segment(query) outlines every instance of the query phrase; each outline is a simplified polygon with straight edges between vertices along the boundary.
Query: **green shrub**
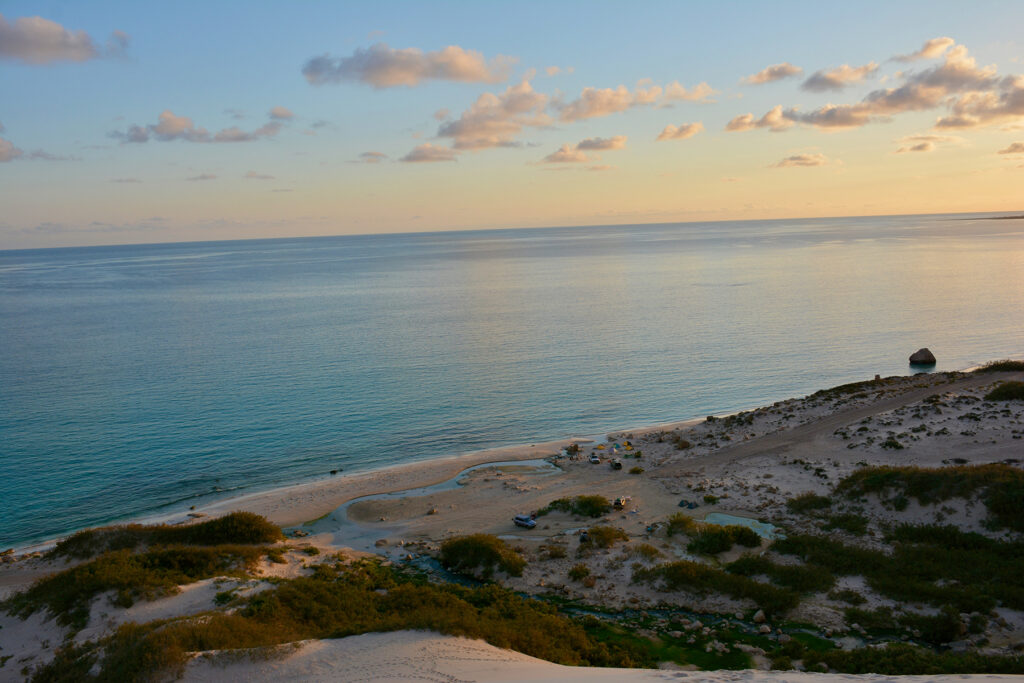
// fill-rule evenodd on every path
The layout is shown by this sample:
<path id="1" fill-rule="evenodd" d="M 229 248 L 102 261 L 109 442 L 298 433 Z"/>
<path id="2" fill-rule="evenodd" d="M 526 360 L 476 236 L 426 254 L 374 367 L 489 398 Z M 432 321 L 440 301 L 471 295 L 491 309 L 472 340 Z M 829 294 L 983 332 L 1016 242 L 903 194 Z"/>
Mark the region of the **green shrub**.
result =
<path id="1" fill-rule="evenodd" d="M 587 529 L 588 539 L 587 543 L 597 548 L 608 548 L 613 546 L 616 541 L 628 541 L 629 537 L 627 533 L 619 528 L 608 526 L 595 526 Z"/>
<path id="2" fill-rule="evenodd" d="M 645 471 L 644 470 L 643 468 L 638 466 L 633 466 L 629 471 L 630 474 L 637 475 L 641 474 Z"/>
<path id="3" fill-rule="evenodd" d="M 684 590 L 705 594 L 713 591 L 727 594 L 738 599 L 749 599 L 753 601 L 769 615 L 781 614 L 799 604 L 799 597 L 793 591 L 758 582 L 743 576 L 732 574 L 695 562 L 681 560 L 648 568 L 639 568 L 634 571 L 632 580 L 636 583 L 646 583 L 670 591 Z"/>
<path id="4" fill-rule="evenodd" d="M 709 494 L 703 496 L 704 503 L 712 505 L 719 503 L 719 497 Z"/>
<path id="5" fill-rule="evenodd" d="M 984 396 L 985 400 L 994 401 L 1024 400 L 1024 382 L 1014 381 L 1000 383 L 987 394 Z"/>
<path id="6" fill-rule="evenodd" d="M 688 551 L 702 554 L 713 555 L 730 550 L 737 543 L 746 547 L 755 547 L 760 545 L 761 539 L 752 529 L 741 525 L 718 526 L 709 524 L 704 526 L 687 546 Z"/>
<path id="7" fill-rule="evenodd" d="M 651 561 L 663 555 L 663 553 L 651 544 L 642 543 L 633 547 L 628 551 L 635 557 L 641 557 L 649 561 Z"/>
<path id="8" fill-rule="evenodd" d="M 818 495 L 811 492 L 806 492 L 786 501 L 786 506 L 790 511 L 798 513 L 806 513 L 813 510 L 825 509 L 831 507 L 832 502 L 829 497 Z"/>
<path id="9" fill-rule="evenodd" d="M 445 567 L 455 572 L 490 579 L 496 568 L 512 576 L 520 576 L 526 564 L 524 559 L 504 541 L 490 534 L 474 534 L 445 541 L 441 546 L 439 559 Z"/>
<path id="10" fill-rule="evenodd" d="M 113 550 L 135 549 L 144 546 L 167 545 L 203 545 L 208 546 L 238 544 L 259 544 L 272 543 L 284 538 L 279 527 L 272 524 L 263 517 L 249 512 L 238 511 L 208 521 L 185 525 L 150 525 L 130 524 L 84 530 L 60 541 L 49 554 L 54 557 L 64 556 L 85 559 Z"/>
<path id="11" fill-rule="evenodd" d="M 924 506 L 956 497 L 970 500 L 977 494 L 984 503 L 994 525 L 1024 532 L 1024 471 L 1006 464 L 985 464 L 981 465 L 960 465 L 940 468 L 902 467 L 883 466 L 862 468 L 842 479 L 834 491 L 849 498 L 858 498 L 871 493 L 882 495 L 891 490 L 895 494 L 917 499 Z"/>
<path id="12" fill-rule="evenodd" d="M 127 624 L 105 639 L 60 648 L 51 662 L 32 671 L 33 681 L 128 681 L 161 680 L 178 676 L 192 651 L 258 649 L 306 639 L 338 638 L 367 632 L 417 629 L 486 640 L 490 644 L 565 665 L 634 667 L 656 665 L 646 651 L 613 641 L 601 642 L 575 621 L 559 615 L 544 602 L 528 599 L 493 584 L 477 588 L 430 584 L 375 563 L 359 563 L 351 567 L 319 565 L 315 576 L 281 581 L 271 589 L 249 598 L 244 608 L 234 613 L 215 613 L 198 620 L 189 618 L 141 625 Z"/>
<path id="13" fill-rule="evenodd" d="M 575 581 L 580 581 L 590 575 L 590 570 L 587 565 L 580 563 L 575 565 L 569 570 L 568 575 L 569 578 Z"/>
<path id="14" fill-rule="evenodd" d="M 667 526 L 666 533 L 670 537 L 678 533 L 689 534 L 696 531 L 697 526 L 695 521 L 684 513 L 678 512 L 670 516 L 667 521 Z"/>
<path id="15" fill-rule="evenodd" d="M 138 599 L 153 599 L 175 592 L 178 586 L 221 575 L 244 576 L 260 557 L 273 549 L 250 546 L 221 545 L 204 547 L 178 546 L 161 547 L 135 554 L 126 549 L 110 551 L 94 559 L 38 580 L 27 590 L 12 597 L 0 604 L 5 609 L 24 618 L 44 608 L 61 624 L 79 629 L 88 624 L 90 603 L 98 594 L 114 590 L 114 603 L 122 607 L 129 607 Z"/>
<path id="16" fill-rule="evenodd" d="M 827 522 L 822 528 L 826 530 L 838 529 L 846 531 L 856 536 L 862 536 L 867 533 L 868 520 L 862 515 L 850 513 L 829 516 Z"/>
<path id="17" fill-rule="evenodd" d="M 557 499 L 538 511 L 538 515 L 544 515 L 552 511 L 559 511 L 581 516 L 594 518 L 602 516 L 611 511 L 612 505 L 608 499 L 599 495 L 582 495 L 571 499 L 567 498 Z"/>
<path id="18" fill-rule="evenodd" d="M 776 584 L 801 593 L 819 592 L 827 590 L 834 585 L 834 577 L 826 568 L 816 566 L 778 565 L 763 557 L 759 556 L 746 555 L 726 566 L 728 572 L 744 576 L 766 575 Z"/>
<path id="19" fill-rule="evenodd" d="M 977 373 L 1000 372 L 1017 372 L 1024 371 L 1024 361 L 1020 360 L 1001 360 L 988 363 L 973 371 Z"/>

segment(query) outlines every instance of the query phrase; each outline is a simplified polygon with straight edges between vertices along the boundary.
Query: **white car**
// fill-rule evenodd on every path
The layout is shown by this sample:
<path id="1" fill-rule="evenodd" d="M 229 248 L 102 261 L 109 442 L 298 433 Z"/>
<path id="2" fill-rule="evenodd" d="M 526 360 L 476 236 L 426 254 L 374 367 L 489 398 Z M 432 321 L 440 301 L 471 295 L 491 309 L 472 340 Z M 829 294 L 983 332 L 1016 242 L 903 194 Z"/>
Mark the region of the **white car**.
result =
<path id="1" fill-rule="evenodd" d="M 600 457 L 596 454 L 591 454 L 590 459 L 589 457 L 589 462 L 594 464 L 598 464 L 601 462 Z"/>

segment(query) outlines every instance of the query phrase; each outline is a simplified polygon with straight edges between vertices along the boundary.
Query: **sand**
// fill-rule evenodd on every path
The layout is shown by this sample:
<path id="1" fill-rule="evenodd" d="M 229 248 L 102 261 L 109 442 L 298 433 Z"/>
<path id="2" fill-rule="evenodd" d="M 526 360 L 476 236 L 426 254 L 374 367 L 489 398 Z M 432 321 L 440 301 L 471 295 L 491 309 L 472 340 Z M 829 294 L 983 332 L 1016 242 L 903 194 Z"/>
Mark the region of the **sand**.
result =
<path id="1" fill-rule="evenodd" d="M 938 465 L 958 463 L 1016 462 L 1024 457 L 1024 403 L 988 403 L 981 398 L 997 381 L 1024 380 L 1024 373 L 920 375 L 874 382 L 852 392 L 814 395 L 782 402 L 723 419 L 690 421 L 610 434 L 608 445 L 579 440 L 581 455 L 571 458 L 562 451 L 572 440 L 508 448 L 334 478 L 228 500 L 200 508 L 199 514 L 212 516 L 236 509 L 253 511 L 304 535 L 291 545 L 316 544 L 324 557 L 345 547 L 403 560 L 431 554 L 446 537 L 485 531 L 512 541 L 530 561 L 522 576 L 504 581 L 510 588 L 527 593 L 556 594 L 613 607 L 657 607 L 669 598 L 648 586 L 631 584 L 631 566 L 687 556 L 684 539 L 668 538 L 659 524 L 678 511 L 681 498 L 700 505 L 687 513 L 699 520 L 712 511 L 768 520 L 794 531 L 813 523 L 786 510 L 785 500 L 803 492 L 826 493 L 843 476 L 866 464 Z M 419 633 L 369 635 L 305 645 L 286 658 L 253 663 L 246 659 L 222 668 L 202 659 L 189 667 L 187 680 L 571 680 L 575 676 L 612 680 L 736 680 L 741 674 L 568 669 L 476 642 Z M 76 638 L 98 637 L 121 623 L 194 614 L 216 608 L 212 597 L 221 590 L 259 591 L 268 585 L 264 579 L 308 573 L 317 560 L 295 550 L 284 565 L 265 564 L 250 582 L 207 581 L 187 586 L 177 595 L 119 611 L 103 595 L 94 603 L 90 625 Z M 0 673 L 3 681 L 15 670 L 47 661 L 62 638 L 62 629 L 37 615 L 24 622 L 0 614 L 0 657 L 14 655 Z M 871 504 L 865 510 L 871 521 L 948 522 L 985 533 L 983 507 L 949 502 L 940 507 L 912 504 L 899 513 Z M 539 517 L 537 529 L 527 530 L 512 525 L 513 515 L 538 511 L 554 499 L 582 494 L 629 498 L 625 508 L 594 521 L 558 512 Z M 591 587 L 567 579 L 581 528 L 597 523 L 615 526 L 627 532 L 629 541 L 585 559 L 596 581 Z M 0 564 L 0 598 L 63 566 L 39 557 Z M 988 633 L 988 652 L 1007 652 L 1023 639 L 1024 615 L 1002 608 Z M 790 618 L 817 623 L 822 629 L 843 627 L 842 606 L 821 595 L 806 600 Z M 753 605 L 719 596 L 672 594 L 673 605 L 699 613 L 731 614 Z M 477 468 L 460 477 L 458 487 L 373 499 L 366 496 L 439 485 L 482 463 L 531 461 L 542 458 L 556 466 L 527 464 Z M 819 680 L 821 675 L 757 673 L 764 680 Z M 890 603 L 861 585 L 844 586 L 863 592 L 869 608 Z M 637 555 L 642 545 L 654 548 L 657 559 Z M 612 457 L 622 458 L 621 471 L 608 466 Z M 566 557 L 552 557 L 552 547 L 567 550 Z M 599 465 L 586 460 L 592 452 L 600 457 Z M 885 447 L 894 440 L 901 448 Z"/>
<path id="2" fill-rule="evenodd" d="M 278 659 L 258 661 L 221 660 L 214 654 L 198 657 L 189 664 L 182 680 L 186 683 L 210 683 L 224 681 L 245 681 L 251 683 L 370 681 L 375 683 L 421 681 L 434 683 L 507 682 L 555 683 L 577 681 L 621 681 L 625 682 L 672 681 L 689 683 L 747 681 L 754 683 L 840 683 L 844 681 L 887 681 L 898 679 L 907 683 L 930 681 L 1021 681 L 1021 676 L 978 675 L 966 676 L 862 676 L 792 672 L 730 671 L 709 672 L 562 666 L 492 646 L 482 641 L 418 631 L 401 631 L 392 633 L 368 634 L 336 640 L 304 642 Z"/>

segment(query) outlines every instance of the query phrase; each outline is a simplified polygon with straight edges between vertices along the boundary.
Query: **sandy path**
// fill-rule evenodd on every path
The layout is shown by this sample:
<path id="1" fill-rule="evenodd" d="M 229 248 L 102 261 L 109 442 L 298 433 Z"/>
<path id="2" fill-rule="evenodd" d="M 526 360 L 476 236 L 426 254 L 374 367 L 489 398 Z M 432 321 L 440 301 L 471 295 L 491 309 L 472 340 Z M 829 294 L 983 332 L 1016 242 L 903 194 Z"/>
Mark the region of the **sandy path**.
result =
<path id="1" fill-rule="evenodd" d="M 682 460 L 660 468 L 654 476 L 658 478 L 674 477 L 697 470 L 706 472 L 718 470 L 756 456 L 780 455 L 798 450 L 802 453 L 813 452 L 819 456 L 836 448 L 827 442 L 835 430 L 874 416 L 918 402 L 934 394 L 975 389 L 999 381 L 1022 380 L 1024 373 L 986 373 L 967 377 L 950 383 L 928 384 L 920 388 L 910 390 L 893 397 L 880 399 L 868 405 L 842 409 L 833 414 L 781 432 L 766 435 L 750 441 L 736 444 L 699 458 Z"/>

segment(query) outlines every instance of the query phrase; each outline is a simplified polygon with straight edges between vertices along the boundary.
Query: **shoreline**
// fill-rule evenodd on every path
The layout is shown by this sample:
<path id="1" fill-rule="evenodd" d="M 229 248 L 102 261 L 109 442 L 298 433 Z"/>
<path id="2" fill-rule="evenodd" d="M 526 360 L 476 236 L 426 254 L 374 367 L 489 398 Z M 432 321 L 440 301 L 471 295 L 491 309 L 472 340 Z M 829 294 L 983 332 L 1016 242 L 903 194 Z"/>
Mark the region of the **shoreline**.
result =
<path id="1" fill-rule="evenodd" d="M 572 443 L 597 443 L 611 435 L 633 434 L 641 436 L 660 431 L 686 430 L 707 420 L 704 416 L 627 428 L 612 429 L 592 436 L 569 437 L 531 444 L 524 442 L 411 462 L 386 465 L 372 469 L 322 477 L 211 500 L 186 509 L 133 516 L 97 526 L 109 526 L 121 524 L 180 524 L 195 519 L 221 515 L 238 510 L 254 512 L 283 527 L 297 526 L 323 517 L 353 499 L 436 485 L 458 476 L 467 469 L 490 463 L 548 458 L 558 455 L 561 450 Z M 11 545 L 15 554 L 22 555 L 48 550 L 61 540 L 81 531 L 81 529 L 41 541 Z M 972 365 L 962 369 L 892 376 L 907 379 L 915 376 L 953 373 L 967 374 L 983 365 Z M 764 408 L 774 404 L 767 404 L 711 414 L 718 419 Z M 806 395 L 783 398 L 774 403 L 805 398 L 816 392 L 812 391 Z"/>

